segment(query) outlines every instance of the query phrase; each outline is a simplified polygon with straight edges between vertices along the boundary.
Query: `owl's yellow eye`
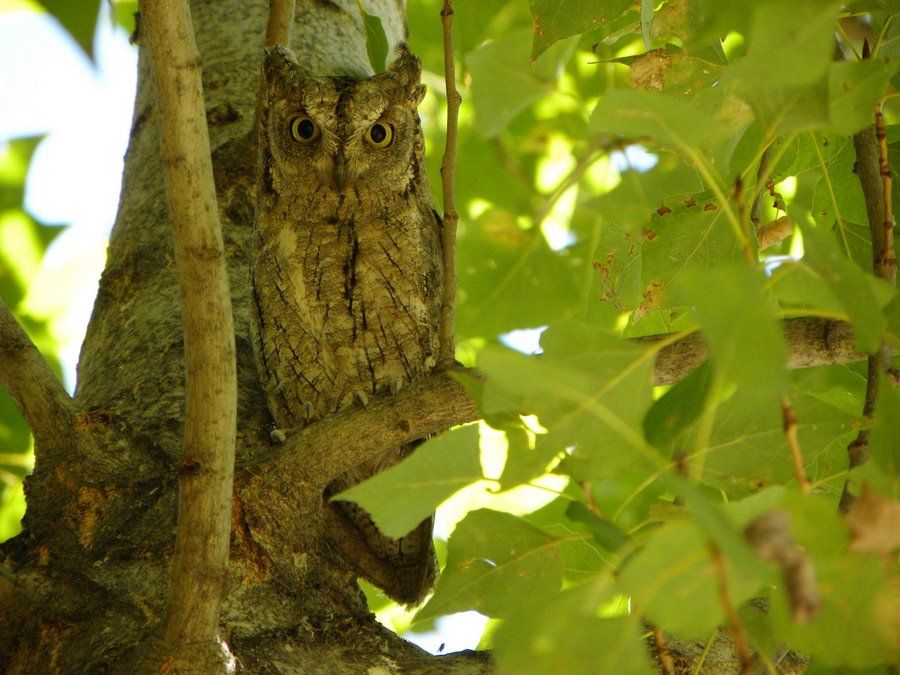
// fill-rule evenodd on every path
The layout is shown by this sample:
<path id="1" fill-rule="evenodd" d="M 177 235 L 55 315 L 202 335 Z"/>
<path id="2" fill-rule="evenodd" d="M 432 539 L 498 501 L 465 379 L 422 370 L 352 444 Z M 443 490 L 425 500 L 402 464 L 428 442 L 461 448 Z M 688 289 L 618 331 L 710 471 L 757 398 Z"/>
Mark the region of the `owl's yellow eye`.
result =
<path id="1" fill-rule="evenodd" d="M 394 137 L 393 127 L 390 124 L 378 122 L 371 126 L 365 133 L 365 140 L 373 147 L 381 149 L 386 148 L 391 145 Z"/>
<path id="2" fill-rule="evenodd" d="M 301 142 L 308 142 L 317 139 L 321 133 L 319 126 L 312 120 L 308 117 L 303 115 L 292 118 L 290 125 L 290 130 L 292 138 L 296 141 Z"/>

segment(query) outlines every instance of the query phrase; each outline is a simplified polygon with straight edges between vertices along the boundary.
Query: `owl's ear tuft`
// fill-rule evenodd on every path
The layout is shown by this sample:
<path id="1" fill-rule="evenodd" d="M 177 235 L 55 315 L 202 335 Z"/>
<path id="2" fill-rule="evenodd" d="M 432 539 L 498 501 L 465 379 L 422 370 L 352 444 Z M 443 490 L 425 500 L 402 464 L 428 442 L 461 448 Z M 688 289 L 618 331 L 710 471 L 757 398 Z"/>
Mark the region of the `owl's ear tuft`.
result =
<path id="1" fill-rule="evenodd" d="M 295 57 L 291 51 L 285 47 L 280 45 L 265 49 L 265 56 L 263 68 L 266 82 L 271 85 L 276 82 L 285 81 L 289 81 L 294 78 L 299 67 Z"/>
<path id="2" fill-rule="evenodd" d="M 386 72 L 381 77 L 387 79 L 406 92 L 409 97 L 417 105 L 424 95 L 425 89 L 420 83 L 421 73 L 421 62 L 410 50 L 406 43 L 402 42 L 395 48 L 392 61 Z"/>

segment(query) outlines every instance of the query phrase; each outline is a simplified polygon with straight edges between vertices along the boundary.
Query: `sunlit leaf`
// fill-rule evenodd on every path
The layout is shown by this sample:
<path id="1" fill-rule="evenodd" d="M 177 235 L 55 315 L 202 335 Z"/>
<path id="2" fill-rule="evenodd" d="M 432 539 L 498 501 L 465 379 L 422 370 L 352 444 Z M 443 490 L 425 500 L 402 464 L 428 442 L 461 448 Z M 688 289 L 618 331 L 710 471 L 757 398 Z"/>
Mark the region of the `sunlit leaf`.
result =
<path id="1" fill-rule="evenodd" d="M 645 436 L 649 442 L 659 447 L 663 447 L 670 443 L 678 433 L 684 430 L 700 417 L 704 410 L 710 390 L 713 373 L 711 366 L 707 360 L 702 365 L 678 382 L 653 404 L 647 413 L 643 423 Z"/>
<path id="2" fill-rule="evenodd" d="M 557 592 L 561 583 L 563 567 L 558 548 L 562 540 L 551 536 L 515 517 L 504 513 L 483 509 L 470 513 L 457 527 L 450 539 L 447 564 L 431 599 L 417 614 L 416 622 L 438 615 L 473 609 L 489 616 L 503 616 L 514 610 L 540 607 L 545 600 Z"/>
<path id="3" fill-rule="evenodd" d="M 482 477 L 480 461 L 478 425 L 470 425 L 440 435 L 427 441 L 409 457 L 398 464 L 353 487 L 338 494 L 333 499 L 354 501 L 364 508 L 372 517 L 379 529 L 390 537 L 398 538 L 407 534 L 434 511 L 438 505 L 457 491 Z M 436 465 L 441 467 L 440 472 L 435 472 Z"/>

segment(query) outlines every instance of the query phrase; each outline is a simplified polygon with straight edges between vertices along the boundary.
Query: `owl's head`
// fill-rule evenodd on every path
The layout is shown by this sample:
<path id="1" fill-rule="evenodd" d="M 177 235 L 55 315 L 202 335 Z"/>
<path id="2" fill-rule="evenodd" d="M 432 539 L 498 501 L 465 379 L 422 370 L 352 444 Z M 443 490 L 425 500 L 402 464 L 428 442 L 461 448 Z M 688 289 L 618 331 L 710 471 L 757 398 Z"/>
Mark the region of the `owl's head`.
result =
<path id="1" fill-rule="evenodd" d="M 399 46 L 391 66 L 384 73 L 365 79 L 314 76 L 298 64 L 287 49 L 277 47 L 267 50 L 264 68 L 267 103 L 260 131 L 275 163 L 287 181 L 308 181 L 313 188 L 342 192 L 364 183 L 369 188 L 384 186 L 396 190 L 401 176 L 408 176 L 417 154 L 422 152 L 422 136 L 416 109 L 424 94 L 419 61 L 404 44 Z"/>

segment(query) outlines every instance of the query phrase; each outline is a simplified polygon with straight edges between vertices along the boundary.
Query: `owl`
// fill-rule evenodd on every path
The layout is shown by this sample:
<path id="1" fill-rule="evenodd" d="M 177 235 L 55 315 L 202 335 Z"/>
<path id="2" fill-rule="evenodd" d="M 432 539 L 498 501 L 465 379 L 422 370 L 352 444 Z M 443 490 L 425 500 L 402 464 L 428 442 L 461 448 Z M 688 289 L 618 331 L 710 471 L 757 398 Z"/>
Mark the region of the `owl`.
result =
<path id="1" fill-rule="evenodd" d="M 276 426 L 294 429 L 350 405 L 365 405 L 371 395 L 398 391 L 405 383 L 430 373 L 438 356 L 443 276 L 440 219 L 433 207 L 424 161 L 424 140 L 416 108 L 424 95 L 418 59 L 402 44 L 387 72 L 366 79 L 315 76 L 298 65 L 286 48 L 269 49 L 264 65 L 265 97 L 259 128 L 259 175 L 254 252 L 251 270 L 253 339 L 258 368 Z M 431 517 L 399 540 L 382 535 L 366 512 L 351 502 L 335 501 L 328 505 L 328 536 L 358 573 L 404 604 L 418 603 L 433 584 L 435 564 Z M 348 471 L 327 488 L 327 498 L 398 462 L 414 449 L 406 445 Z"/>

